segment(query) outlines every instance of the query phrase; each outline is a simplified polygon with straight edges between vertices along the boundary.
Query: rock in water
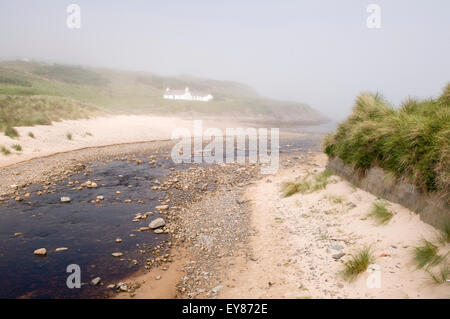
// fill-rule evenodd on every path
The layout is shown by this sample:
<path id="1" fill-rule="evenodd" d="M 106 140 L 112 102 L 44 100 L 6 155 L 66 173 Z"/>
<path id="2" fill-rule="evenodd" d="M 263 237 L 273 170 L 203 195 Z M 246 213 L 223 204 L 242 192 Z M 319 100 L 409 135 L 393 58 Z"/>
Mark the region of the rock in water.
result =
<path id="1" fill-rule="evenodd" d="M 34 251 L 35 256 L 36 255 L 43 256 L 47 255 L 45 254 L 47 253 L 45 248 L 41 248 Z"/>
<path id="2" fill-rule="evenodd" d="M 68 248 L 66 247 L 59 247 L 61 248 L 57 248 L 56 247 L 55 252 L 60 252 L 68 250 Z"/>
<path id="3" fill-rule="evenodd" d="M 115 257 L 119 257 L 123 256 L 123 253 L 119 252 L 116 252 L 112 253 L 112 256 Z"/>
<path id="4" fill-rule="evenodd" d="M 64 196 L 60 198 L 60 201 L 63 203 L 67 203 L 71 202 L 71 198 L 69 197 Z"/>
<path id="5" fill-rule="evenodd" d="M 149 226 L 151 229 L 155 229 L 161 227 L 163 227 L 165 224 L 165 222 L 163 218 L 157 218 L 155 219 L 151 222 L 150 222 Z"/>
<path id="6" fill-rule="evenodd" d="M 92 278 L 91 283 L 93 285 L 97 285 L 101 282 L 101 278 L 99 277 L 97 277 L 93 279 Z"/>
<path id="7" fill-rule="evenodd" d="M 160 206 L 156 206 L 155 209 L 158 210 L 168 210 L 169 206 L 167 205 L 158 205 Z"/>

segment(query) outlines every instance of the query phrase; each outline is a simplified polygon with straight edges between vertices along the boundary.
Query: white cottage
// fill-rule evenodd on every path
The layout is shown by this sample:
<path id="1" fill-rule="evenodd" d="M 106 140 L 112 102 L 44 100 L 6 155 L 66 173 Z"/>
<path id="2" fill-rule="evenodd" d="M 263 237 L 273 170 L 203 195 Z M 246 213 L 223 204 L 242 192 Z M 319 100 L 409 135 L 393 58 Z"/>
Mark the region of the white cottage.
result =
<path id="1" fill-rule="evenodd" d="M 164 99 L 180 100 L 201 101 L 209 101 L 213 99 L 213 96 L 210 94 L 205 94 L 198 92 L 192 91 L 191 92 L 187 86 L 184 90 L 172 90 L 169 88 L 167 88 L 163 96 Z"/>

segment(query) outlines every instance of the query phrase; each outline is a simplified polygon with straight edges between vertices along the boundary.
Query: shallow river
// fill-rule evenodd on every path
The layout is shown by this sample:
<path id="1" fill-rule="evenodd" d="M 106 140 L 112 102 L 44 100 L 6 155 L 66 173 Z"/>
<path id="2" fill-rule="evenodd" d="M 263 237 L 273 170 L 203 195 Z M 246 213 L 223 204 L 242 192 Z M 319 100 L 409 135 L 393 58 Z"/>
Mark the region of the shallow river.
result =
<path id="1" fill-rule="evenodd" d="M 176 165 L 158 155 L 156 167 L 149 166 L 149 154 L 143 154 L 135 157 L 144 161 L 139 165 L 135 162 L 122 159 L 111 159 L 90 164 L 88 168 L 55 185 L 49 186 L 48 192 L 39 196 L 37 191 L 44 191 L 44 185 L 30 185 L 22 194 L 27 192 L 31 195 L 18 202 L 12 199 L 0 204 L 0 298 L 63 298 L 106 297 L 112 292 L 105 287 L 109 284 L 116 283 L 145 266 L 146 259 L 154 257 L 151 252 L 155 246 L 162 245 L 169 239 L 167 234 L 156 234 L 152 231 L 135 231 L 145 226 L 158 215 L 154 209 L 166 195 L 163 191 L 151 190 L 154 180 L 162 181 L 172 166 L 178 170 L 187 169 L 188 165 Z M 317 149 L 318 140 L 302 139 L 281 144 L 282 152 L 304 152 Z M 81 289 L 69 289 L 65 282 L 70 273 L 65 272 L 69 264 L 80 265 L 82 285 Z M 96 181 L 98 188 L 73 189 L 80 185 L 68 183 L 77 181 L 81 184 L 87 180 Z M 155 212 L 145 220 L 137 222 L 132 221 L 136 213 L 144 213 L 150 211 Z M 47 248 L 47 255 L 44 257 L 34 256 L 33 251 L 43 247 Z M 90 282 L 94 277 L 101 277 L 102 285 L 93 286 Z M 60 203 L 61 196 L 70 196 L 71 203 Z M 123 252 L 123 258 L 116 258 L 110 255 L 114 252 Z M 91 203 L 99 194 L 105 199 L 97 203 Z M 66 251 L 56 252 L 55 248 L 68 247 Z M 116 243 L 116 238 L 122 238 L 122 243 Z M 131 203 L 124 202 L 131 199 Z"/>

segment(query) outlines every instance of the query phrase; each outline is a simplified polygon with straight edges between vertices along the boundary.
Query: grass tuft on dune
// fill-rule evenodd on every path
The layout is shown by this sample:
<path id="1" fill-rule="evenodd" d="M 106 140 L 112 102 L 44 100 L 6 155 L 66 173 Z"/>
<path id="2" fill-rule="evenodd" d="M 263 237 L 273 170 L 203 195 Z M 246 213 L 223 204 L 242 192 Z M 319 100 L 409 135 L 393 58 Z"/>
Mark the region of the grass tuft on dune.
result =
<path id="1" fill-rule="evenodd" d="M 370 217 L 376 220 L 378 224 L 382 225 L 386 224 L 391 220 L 393 216 L 392 212 L 388 210 L 385 203 L 380 202 L 378 203 L 373 203 L 371 212 L 367 215 Z"/>
<path id="2" fill-rule="evenodd" d="M 344 278 L 350 281 L 354 280 L 358 275 L 366 271 L 370 264 L 374 263 L 375 259 L 372 250 L 370 246 L 365 246 L 356 252 L 355 254 L 351 255 L 349 260 L 344 263 L 344 268 L 343 272 Z"/>
<path id="3" fill-rule="evenodd" d="M 302 193 L 302 194 L 320 190 L 325 188 L 330 183 L 329 179 L 332 175 L 332 172 L 328 170 L 324 170 L 323 172 L 316 174 L 311 178 L 305 179 L 299 182 L 295 182 L 289 181 L 283 183 L 281 187 L 282 197 L 288 197 L 296 193 Z"/>

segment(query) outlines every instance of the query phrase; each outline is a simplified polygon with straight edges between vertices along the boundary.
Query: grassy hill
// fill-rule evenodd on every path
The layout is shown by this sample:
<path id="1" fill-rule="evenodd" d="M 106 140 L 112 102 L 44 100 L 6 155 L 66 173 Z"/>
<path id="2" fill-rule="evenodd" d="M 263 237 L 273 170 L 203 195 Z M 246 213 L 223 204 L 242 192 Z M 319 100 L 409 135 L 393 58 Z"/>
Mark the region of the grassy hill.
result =
<path id="1" fill-rule="evenodd" d="M 227 117 L 238 116 L 243 120 L 247 120 L 312 124 L 324 122 L 324 117 L 306 104 L 273 100 L 262 97 L 251 88 L 243 84 L 229 81 L 221 81 L 185 76 L 173 77 L 161 76 L 148 73 L 88 68 L 75 66 L 16 61 L 0 62 L 0 128 L 12 125 L 26 125 L 18 119 L 7 121 L 15 116 L 9 112 L 21 109 L 23 113 L 27 113 L 24 108 L 28 105 L 36 105 L 36 96 L 39 96 L 40 104 L 50 100 L 45 112 L 50 115 L 52 106 L 57 107 L 56 101 L 61 104 L 71 100 L 71 111 L 67 117 L 60 111 L 57 118 L 76 118 L 79 110 L 81 118 L 93 113 L 132 113 L 170 114 L 199 117 Z M 183 101 L 172 101 L 161 98 L 166 87 L 181 89 L 187 86 L 193 89 L 213 94 L 214 100 L 209 102 Z M 22 97 L 7 100 L 5 96 Z M 34 122 L 29 119 L 25 123 Z"/>
<path id="2" fill-rule="evenodd" d="M 53 121 L 58 121 L 64 119 L 76 119 L 87 118 L 100 112 L 96 107 L 88 104 L 65 97 L 49 96 L 42 95 L 22 96 L 0 95 L 0 131 L 9 132 L 15 132 L 11 129 L 15 126 L 49 125 Z"/>

